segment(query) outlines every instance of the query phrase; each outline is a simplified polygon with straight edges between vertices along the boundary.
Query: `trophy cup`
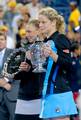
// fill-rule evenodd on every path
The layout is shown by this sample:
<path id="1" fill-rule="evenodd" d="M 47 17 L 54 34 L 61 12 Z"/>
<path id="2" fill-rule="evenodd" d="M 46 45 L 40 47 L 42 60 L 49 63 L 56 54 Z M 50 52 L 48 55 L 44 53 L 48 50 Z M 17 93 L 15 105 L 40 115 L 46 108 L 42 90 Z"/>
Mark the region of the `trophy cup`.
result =
<path id="1" fill-rule="evenodd" d="M 35 67 L 33 71 L 33 72 L 37 73 L 46 72 L 46 70 L 47 69 L 43 68 L 44 63 L 45 64 L 46 59 L 43 54 L 42 48 L 44 44 L 40 39 L 37 35 L 37 37 L 35 43 L 32 45 L 31 50 L 31 62 L 34 67 Z"/>

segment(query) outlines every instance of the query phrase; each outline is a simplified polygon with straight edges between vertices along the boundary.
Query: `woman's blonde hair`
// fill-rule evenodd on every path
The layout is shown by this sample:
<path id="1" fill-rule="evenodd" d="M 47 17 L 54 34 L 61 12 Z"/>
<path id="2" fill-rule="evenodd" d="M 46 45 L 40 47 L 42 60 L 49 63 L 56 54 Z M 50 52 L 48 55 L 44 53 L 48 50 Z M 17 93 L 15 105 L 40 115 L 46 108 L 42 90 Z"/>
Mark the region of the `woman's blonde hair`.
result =
<path id="1" fill-rule="evenodd" d="M 39 15 L 43 15 L 46 16 L 49 20 L 53 21 L 58 15 L 57 11 L 54 9 L 50 7 L 44 7 L 46 8 L 42 8 L 39 12 Z"/>
<path id="2" fill-rule="evenodd" d="M 57 11 L 54 9 L 50 7 L 46 7 L 46 8 L 41 9 L 39 13 L 39 15 L 43 15 L 47 17 L 50 21 L 52 21 L 56 19 L 56 27 L 57 31 L 59 31 L 61 33 L 65 33 L 65 24 L 63 16 L 59 15 Z"/>
<path id="3" fill-rule="evenodd" d="M 58 15 L 57 20 L 57 29 L 59 32 L 60 33 L 65 34 L 66 25 L 65 24 L 64 17 L 60 15 Z"/>
<path id="4" fill-rule="evenodd" d="M 38 29 L 39 27 L 39 20 L 37 19 L 31 19 L 27 24 L 29 27 L 31 25 Z"/>

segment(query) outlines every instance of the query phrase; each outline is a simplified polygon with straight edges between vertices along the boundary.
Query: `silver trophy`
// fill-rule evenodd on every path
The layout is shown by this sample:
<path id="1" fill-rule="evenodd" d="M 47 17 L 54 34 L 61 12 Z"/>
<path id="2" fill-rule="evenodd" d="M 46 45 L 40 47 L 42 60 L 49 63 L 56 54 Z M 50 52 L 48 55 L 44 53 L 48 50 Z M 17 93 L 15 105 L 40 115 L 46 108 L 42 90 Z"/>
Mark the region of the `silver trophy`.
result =
<path id="1" fill-rule="evenodd" d="M 2 76 L 6 77 L 11 79 L 14 78 L 15 75 L 21 71 L 19 68 L 19 67 L 21 63 L 22 62 L 26 61 L 26 50 L 23 48 L 18 48 L 20 49 L 15 49 L 9 56 L 4 64 L 3 70 L 1 74 L 2 74 Z"/>
<path id="2" fill-rule="evenodd" d="M 42 48 L 44 44 L 41 40 L 40 42 L 40 40 L 37 36 L 36 41 L 32 46 L 31 49 L 31 62 L 34 67 L 34 68 L 33 72 L 37 73 L 46 72 L 46 70 L 43 66 L 45 63 L 46 59 L 44 55 L 43 56 L 43 52 Z"/>

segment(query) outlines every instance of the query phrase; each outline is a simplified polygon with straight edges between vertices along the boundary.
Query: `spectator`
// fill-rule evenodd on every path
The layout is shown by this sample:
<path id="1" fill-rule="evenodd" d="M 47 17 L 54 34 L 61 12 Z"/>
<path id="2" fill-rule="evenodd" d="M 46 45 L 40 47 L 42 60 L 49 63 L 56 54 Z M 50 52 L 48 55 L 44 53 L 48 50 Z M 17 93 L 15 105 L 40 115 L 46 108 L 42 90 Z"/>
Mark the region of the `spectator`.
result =
<path id="1" fill-rule="evenodd" d="M 78 110 L 77 99 L 79 96 L 80 85 L 79 80 L 79 74 L 78 73 L 81 67 L 80 63 L 79 62 L 79 57 L 81 56 L 81 52 L 80 45 L 77 41 L 76 41 L 71 44 L 71 48 L 70 51 L 71 49 L 71 54 L 72 62 L 71 69 L 72 69 L 70 74 L 68 76 L 69 84 L 73 93 L 73 95 L 75 102 L 77 106 L 77 108 Z M 79 120 L 79 116 L 78 115 L 74 115 L 70 117 L 74 118 L 72 119 L 75 120 Z M 78 113 L 79 115 L 79 112 Z"/>
<path id="2" fill-rule="evenodd" d="M 67 31 L 66 34 L 67 38 L 69 39 L 71 43 L 74 41 L 75 41 L 75 33 L 72 31 Z"/>
<path id="3" fill-rule="evenodd" d="M 29 11 L 31 18 L 32 19 L 38 18 L 38 11 L 43 7 L 45 6 L 40 2 L 38 1 L 40 0 L 31 0 L 31 3 L 27 4 L 27 7 Z"/>
<path id="4" fill-rule="evenodd" d="M 8 2 L 8 9 L 5 11 L 4 18 L 8 26 L 9 30 L 9 35 L 12 37 L 14 37 L 13 29 L 12 24 L 12 22 L 15 16 L 18 15 L 17 11 L 15 11 L 16 7 L 16 2 L 15 1 L 12 1 Z"/>
<path id="5" fill-rule="evenodd" d="M 7 46 L 5 47 L 12 49 L 14 49 L 16 45 L 16 41 L 12 38 L 10 38 L 12 37 L 8 35 L 8 31 L 9 29 L 6 25 L 2 25 L 1 27 L 0 25 L 0 31 L 3 31 L 7 36 Z"/>
<path id="6" fill-rule="evenodd" d="M 76 102 L 77 97 L 76 99 L 75 93 L 80 94 L 78 93 L 80 88 L 79 83 L 78 79 L 79 81 L 78 76 L 78 70 L 80 66 L 79 60 L 80 54 L 81 56 L 80 44 L 76 41 L 72 43 L 71 46 L 71 50 L 70 48 L 71 52 L 72 62 L 72 68 L 71 66 L 72 70 L 72 71 L 70 75 L 68 75 L 70 87 L 71 87 L 72 91 L 74 94 L 74 99 Z"/>
<path id="7" fill-rule="evenodd" d="M 0 5 L 3 6 L 3 7 L 6 12 L 7 8 L 7 4 L 8 0 L 0 0 Z"/>
<path id="8" fill-rule="evenodd" d="M 26 30 L 22 28 L 22 29 L 19 30 L 19 32 L 16 37 L 17 37 L 16 49 L 17 48 L 21 47 L 26 48 L 27 47 L 27 43 L 28 43 L 26 34 Z"/>
<path id="9" fill-rule="evenodd" d="M 11 54 L 13 50 L 6 48 L 6 41 L 7 43 L 6 39 L 7 41 L 6 36 L 6 34 L 1 31 L 0 32 L 0 119 L 3 120 L 14 120 L 14 115 L 16 102 L 18 91 L 19 85 L 19 81 L 12 80 L 5 78 L 7 77 L 3 77 L 4 75 L 2 73 L 2 72 L 4 68 L 4 64 L 9 56 L 10 54 L 10 52 Z"/>
<path id="10" fill-rule="evenodd" d="M 16 0 L 18 4 L 19 3 L 23 3 L 21 4 L 25 5 L 30 2 L 32 1 L 30 0 L 22 0 L 24 1 L 20 0 Z"/>
<path id="11" fill-rule="evenodd" d="M 25 27 L 28 22 L 30 18 L 31 17 L 29 12 L 26 6 L 24 6 L 21 4 L 20 4 L 17 9 L 17 10 L 19 14 L 14 17 L 12 24 L 13 29 L 15 34 L 17 34 L 19 29 L 23 27 L 21 26 Z M 22 23 L 22 25 L 19 24 Z M 21 23 L 21 21 L 22 21 L 22 22 Z"/>
<path id="12" fill-rule="evenodd" d="M 80 45 L 81 43 L 81 32 L 80 28 L 81 30 L 80 26 L 77 26 L 74 30 L 75 35 L 75 39 Z"/>
<path id="13" fill-rule="evenodd" d="M 4 10 L 3 6 L 0 5 L 0 24 L 1 26 L 7 24 L 4 18 Z"/>
<path id="14" fill-rule="evenodd" d="M 77 6 L 77 2 L 73 0 L 74 1 L 70 2 L 71 13 L 70 14 L 69 19 L 69 23 L 68 28 L 70 31 L 74 30 L 75 27 L 79 26 L 79 24 L 80 12 Z"/>

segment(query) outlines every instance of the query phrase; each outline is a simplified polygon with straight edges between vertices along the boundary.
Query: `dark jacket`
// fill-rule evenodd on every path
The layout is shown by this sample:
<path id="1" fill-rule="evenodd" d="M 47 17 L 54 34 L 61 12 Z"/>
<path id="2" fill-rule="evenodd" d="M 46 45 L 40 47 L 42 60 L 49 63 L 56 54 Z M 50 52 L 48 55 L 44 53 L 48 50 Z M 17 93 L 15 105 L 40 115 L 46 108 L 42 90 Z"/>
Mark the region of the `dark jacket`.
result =
<path id="1" fill-rule="evenodd" d="M 72 57 L 72 63 L 71 68 L 71 72 L 68 76 L 69 84 L 71 88 L 72 92 L 78 92 L 80 88 L 80 82 L 79 77 L 81 78 L 81 77 L 80 77 L 81 75 L 80 68 L 81 66 L 79 62 L 79 58 L 77 57 Z M 80 75 L 78 74 L 80 73 Z"/>
<path id="2" fill-rule="evenodd" d="M 12 89 L 9 91 L 5 90 L 4 88 L 0 87 L 0 103 L 2 100 L 3 94 L 5 91 L 5 94 L 7 97 L 9 101 L 16 101 L 18 93 L 19 83 L 19 81 L 17 81 L 13 80 L 13 82 L 11 79 L 11 83 Z M 3 71 L 4 64 L 9 56 L 12 52 L 14 50 L 10 49 L 7 48 L 5 51 L 4 57 L 3 58 L 2 69 Z M 0 73 L 2 72 L 1 70 Z"/>
<path id="3" fill-rule="evenodd" d="M 21 80 L 20 85 L 19 93 L 18 97 L 19 99 L 28 100 L 37 99 L 41 97 L 41 89 L 42 83 L 41 82 L 43 78 L 41 77 L 43 73 L 33 73 L 31 69 L 29 72 L 21 72 L 17 75 L 15 79 L 17 79 Z"/>
<path id="4" fill-rule="evenodd" d="M 51 93 L 50 92 L 50 90 L 51 80 L 54 85 L 54 93 L 61 93 L 65 92 L 70 91 L 69 83 L 67 77 L 68 79 L 67 75 L 71 72 L 70 70 L 70 66 L 72 62 L 70 52 L 69 53 L 70 45 L 71 45 L 69 40 L 67 39 L 65 35 L 60 34 L 57 32 L 56 32 L 47 40 L 53 40 L 57 49 L 58 58 L 57 63 L 53 62 L 53 64 L 50 74 L 48 82 L 47 94 Z M 57 73 L 55 81 L 53 82 L 52 78 L 53 76 L 54 70 L 57 65 L 59 66 L 59 69 Z"/>
<path id="5" fill-rule="evenodd" d="M 53 64 L 49 78 L 49 82 L 47 92 L 48 94 L 50 91 L 50 83 L 52 80 L 53 73 L 56 65 L 58 64 L 59 65 L 59 69 L 58 73 L 56 77 L 56 79 L 54 83 L 54 86 L 56 86 L 54 90 L 55 93 L 60 93 L 68 91 L 70 91 L 70 89 L 68 83 L 67 76 L 67 72 L 70 72 L 69 69 L 71 61 L 70 53 L 64 53 L 63 50 L 65 49 L 69 49 L 70 45 L 70 43 L 68 39 L 63 35 L 59 35 L 57 31 L 56 33 L 53 34 L 49 39 L 45 40 L 45 42 L 49 40 L 54 40 L 57 50 L 58 55 L 59 55 L 57 63 L 53 63 Z M 19 99 L 29 100 L 34 99 L 40 98 L 41 96 L 42 89 L 43 85 L 43 82 L 45 77 L 45 73 L 34 73 L 33 74 L 32 69 L 28 72 L 23 72 L 19 73 L 16 77 L 21 80 L 19 94 Z"/>
<path id="6" fill-rule="evenodd" d="M 18 96 L 19 99 L 28 100 L 37 99 L 41 97 L 41 94 L 42 90 L 41 90 L 43 85 L 41 84 L 44 83 L 40 81 L 42 81 L 43 78 L 44 80 L 44 74 L 46 73 L 36 73 L 32 72 L 33 70 L 33 68 L 30 60 L 27 59 L 26 62 L 31 65 L 31 68 L 29 72 L 22 71 L 17 74 L 14 78 L 14 79 L 22 81 L 20 83 L 19 95 Z M 27 47 L 30 45 L 29 43 Z"/>

